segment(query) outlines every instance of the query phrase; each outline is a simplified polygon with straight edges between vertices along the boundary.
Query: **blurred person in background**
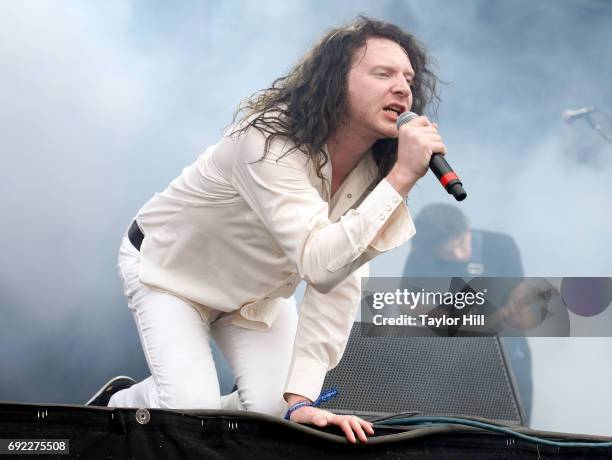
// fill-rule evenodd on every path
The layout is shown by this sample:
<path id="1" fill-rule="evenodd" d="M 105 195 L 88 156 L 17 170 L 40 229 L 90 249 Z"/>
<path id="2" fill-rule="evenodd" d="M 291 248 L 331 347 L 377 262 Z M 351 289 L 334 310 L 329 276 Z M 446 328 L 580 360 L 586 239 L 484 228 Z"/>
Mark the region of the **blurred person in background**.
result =
<path id="1" fill-rule="evenodd" d="M 494 277 L 517 278 L 509 283 L 514 288 L 524 273 L 519 249 L 511 236 L 501 233 L 470 228 L 467 218 L 461 210 L 455 206 L 446 204 L 430 204 L 422 209 L 415 219 L 415 225 L 418 231 L 411 241 L 412 249 L 407 259 L 403 273 L 403 277 L 458 277 L 462 278 L 485 277 Z M 531 372 L 531 353 L 527 340 L 523 337 L 503 337 L 502 343 L 510 360 L 512 370 L 517 382 L 521 401 L 526 417 L 525 423 L 529 424 L 532 404 L 533 388 Z M 521 329 L 528 329 L 532 318 L 522 324 L 520 322 L 529 313 L 525 308 L 523 317 L 511 313 L 508 307 L 503 318 Z M 518 297 L 509 295 L 508 300 Z"/>

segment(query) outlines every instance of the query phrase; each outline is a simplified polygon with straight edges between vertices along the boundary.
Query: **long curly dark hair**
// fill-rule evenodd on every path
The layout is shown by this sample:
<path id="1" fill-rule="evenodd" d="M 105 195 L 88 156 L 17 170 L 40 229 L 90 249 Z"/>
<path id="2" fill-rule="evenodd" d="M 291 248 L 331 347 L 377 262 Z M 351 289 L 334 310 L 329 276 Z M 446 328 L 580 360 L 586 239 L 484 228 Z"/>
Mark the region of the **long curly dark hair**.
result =
<path id="1" fill-rule="evenodd" d="M 234 122 L 240 121 L 231 135 L 241 134 L 251 126 L 267 137 L 265 145 L 264 158 L 272 141 L 277 136 L 289 138 L 295 145 L 288 153 L 295 150 L 304 151 L 314 163 L 318 176 L 322 179 L 321 169 L 329 160 L 323 149 L 326 142 L 348 115 L 347 80 L 354 53 L 366 44 L 368 38 L 385 38 L 398 43 L 407 53 L 415 73 L 412 88 L 413 100 L 412 111 L 421 114 L 433 102 L 437 105 L 439 99 L 436 89 L 438 80 L 432 69 L 432 64 L 421 43 L 395 25 L 359 15 L 355 20 L 341 27 L 330 30 L 294 67 L 288 74 L 275 80 L 269 88 L 259 91 L 241 103 L 234 115 Z M 386 176 L 395 163 L 397 156 L 397 139 L 380 139 L 372 147 L 375 160 L 378 166 L 379 180 Z"/>

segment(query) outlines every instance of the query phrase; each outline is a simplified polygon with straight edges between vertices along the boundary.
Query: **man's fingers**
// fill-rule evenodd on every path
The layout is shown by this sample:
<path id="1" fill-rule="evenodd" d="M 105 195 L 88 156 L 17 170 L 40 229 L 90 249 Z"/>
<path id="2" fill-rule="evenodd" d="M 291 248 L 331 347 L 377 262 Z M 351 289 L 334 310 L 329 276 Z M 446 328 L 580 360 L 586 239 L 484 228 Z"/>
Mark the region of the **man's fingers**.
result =
<path id="1" fill-rule="evenodd" d="M 414 132 L 415 132 L 419 134 L 436 134 L 439 132 L 438 131 L 435 127 L 431 126 L 420 126 L 416 127 L 412 127 Z"/>
<path id="2" fill-rule="evenodd" d="M 353 431 L 361 442 L 367 442 L 367 437 L 362 427 L 359 422 L 357 418 L 353 418 L 349 420 L 350 425 Z"/>
<path id="3" fill-rule="evenodd" d="M 432 142 L 430 145 L 431 150 L 433 153 L 437 153 L 446 154 L 447 152 L 445 145 L 441 142 Z"/>
<path id="4" fill-rule="evenodd" d="M 424 135 L 423 134 L 423 139 L 425 139 L 430 142 L 438 142 L 443 143 L 442 137 L 437 133 L 429 133 Z"/>
<path id="5" fill-rule="evenodd" d="M 371 423 L 354 416 L 342 416 L 331 413 L 327 411 L 310 407 L 305 407 L 297 410 L 293 413 L 292 420 L 300 423 L 310 423 L 320 427 L 324 427 L 330 424 L 338 425 L 342 430 L 349 442 L 356 443 L 358 438 L 362 442 L 367 442 L 367 436 L 375 434 Z"/>
<path id="6" fill-rule="evenodd" d="M 427 117 L 423 116 L 420 116 L 413 119 L 406 124 L 413 127 L 418 126 L 430 126 L 431 124 Z"/>
<path id="7" fill-rule="evenodd" d="M 349 424 L 348 420 L 344 419 L 339 424 L 340 428 L 342 429 L 345 434 L 346 438 L 350 441 L 348 442 L 356 443 L 356 439 L 350 424 Z"/>
<path id="8" fill-rule="evenodd" d="M 369 435 L 373 435 L 374 433 L 374 431 L 373 424 L 364 420 L 360 419 L 359 419 L 361 424 L 364 429 Z"/>
<path id="9" fill-rule="evenodd" d="M 365 443 L 367 442 L 367 433 L 373 436 L 374 432 L 372 424 L 357 417 L 351 416 L 340 416 L 335 421 L 342 429 L 349 442 L 356 443 L 357 439 Z"/>

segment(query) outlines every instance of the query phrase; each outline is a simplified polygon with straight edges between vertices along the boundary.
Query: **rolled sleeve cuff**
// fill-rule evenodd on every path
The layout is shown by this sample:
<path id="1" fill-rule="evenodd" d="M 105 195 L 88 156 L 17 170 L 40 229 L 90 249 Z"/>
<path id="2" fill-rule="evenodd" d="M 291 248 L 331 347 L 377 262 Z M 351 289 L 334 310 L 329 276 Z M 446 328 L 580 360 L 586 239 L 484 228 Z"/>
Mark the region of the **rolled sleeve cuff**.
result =
<path id="1" fill-rule="evenodd" d="M 351 221 L 355 228 L 348 231 L 355 235 L 353 250 L 343 254 L 330 261 L 326 268 L 329 272 L 334 272 L 354 261 L 370 247 L 380 253 L 398 246 L 410 238 L 415 234 L 415 228 L 402 197 L 387 180 L 383 179 L 359 206 L 356 210 L 350 211 L 347 215 L 357 212 L 361 217 L 360 221 L 355 220 Z"/>
<path id="2" fill-rule="evenodd" d="M 370 244 L 372 248 L 381 253 L 399 246 L 407 241 L 417 233 L 409 211 L 405 205 L 400 205 L 394 212 L 383 228 L 378 233 Z"/>
<path id="3" fill-rule="evenodd" d="M 364 237 L 370 242 L 376 233 L 385 225 L 387 221 L 394 212 L 396 208 L 403 204 L 403 198 L 386 179 L 382 179 L 373 191 L 367 196 L 358 209 L 365 216 L 369 223 L 369 231 Z"/>
<path id="4" fill-rule="evenodd" d="M 327 367 L 323 364 L 317 361 L 307 357 L 296 357 L 293 361 L 288 376 L 284 393 L 291 393 L 303 396 L 313 401 L 317 399 L 320 393 L 327 371 Z"/>

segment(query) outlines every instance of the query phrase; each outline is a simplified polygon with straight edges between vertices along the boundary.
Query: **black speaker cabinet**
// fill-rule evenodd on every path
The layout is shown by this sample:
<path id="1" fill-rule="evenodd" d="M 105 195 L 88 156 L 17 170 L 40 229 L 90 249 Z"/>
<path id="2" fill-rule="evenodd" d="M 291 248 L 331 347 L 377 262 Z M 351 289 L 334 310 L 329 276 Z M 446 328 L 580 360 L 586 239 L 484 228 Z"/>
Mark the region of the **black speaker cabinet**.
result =
<path id="1" fill-rule="evenodd" d="M 337 387 L 341 394 L 323 406 L 337 413 L 354 414 L 370 419 L 411 411 L 419 411 L 426 415 L 478 416 L 505 423 L 522 424 L 524 418 L 519 401 L 517 389 L 498 337 L 426 337 L 404 336 L 375 336 L 368 332 L 372 324 L 355 322 L 344 355 L 339 365 L 327 374 L 323 388 Z"/>

